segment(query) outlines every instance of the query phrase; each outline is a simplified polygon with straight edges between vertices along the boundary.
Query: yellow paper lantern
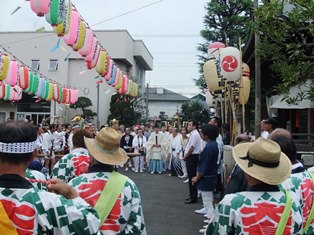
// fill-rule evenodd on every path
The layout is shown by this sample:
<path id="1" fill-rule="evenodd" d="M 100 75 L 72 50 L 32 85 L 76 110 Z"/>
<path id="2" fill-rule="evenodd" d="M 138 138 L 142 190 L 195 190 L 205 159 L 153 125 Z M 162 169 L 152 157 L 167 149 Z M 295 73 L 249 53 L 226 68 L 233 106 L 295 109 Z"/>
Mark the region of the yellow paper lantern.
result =
<path id="1" fill-rule="evenodd" d="M 216 64 L 214 59 L 213 59 L 206 62 L 203 67 L 203 71 L 206 84 L 209 91 L 214 91 L 221 90 L 224 88 L 220 86 L 219 85 L 220 79 L 218 78 L 218 74 Z"/>
<path id="2" fill-rule="evenodd" d="M 242 104 L 246 104 L 248 102 L 250 94 L 250 79 L 247 77 L 242 76 L 239 82 L 240 82 L 239 89 L 239 103 Z"/>
<path id="3" fill-rule="evenodd" d="M 103 75 L 106 71 L 106 65 L 107 55 L 106 51 L 102 50 L 101 50 L 99 54 L 98 60 L 96 66 L 96 70 L 102 77 Z"/>
<path id="4" fill-rule="evenodd" d="M 82 20 L 81 19 L 78 29 L 78 36 L 77 40 L 73 45 L 72 47 L 74 51 L 77 51 L 82 48 L 84 43 L 86 30 L 86 23 Z"/>
<path id="5" fill-rule="evenodd" d="M 6 54 L 2 54 L 2 52 L 0 52 L 0 81 L 3 81 L 6 77 L 9 67 L 10 63 L 10 58 Z"/>

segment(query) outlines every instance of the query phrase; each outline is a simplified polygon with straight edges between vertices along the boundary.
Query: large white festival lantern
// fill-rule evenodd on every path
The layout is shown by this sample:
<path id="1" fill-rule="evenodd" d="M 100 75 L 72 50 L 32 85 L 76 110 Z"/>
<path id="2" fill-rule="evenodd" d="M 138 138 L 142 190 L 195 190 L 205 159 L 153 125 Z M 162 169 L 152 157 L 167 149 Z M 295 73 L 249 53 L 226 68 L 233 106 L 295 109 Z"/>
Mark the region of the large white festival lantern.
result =
<path id="1" fill-rule="evenodd" d="M 220 50 L 220 66 L 221 70 L 220 72 L 223 77 L 223 78 L 227 80 L 227 82 L 234 82 L 240 79 L 242 70 L 241 52 L 237 48 L 233 47 L 227 47 Z"/>

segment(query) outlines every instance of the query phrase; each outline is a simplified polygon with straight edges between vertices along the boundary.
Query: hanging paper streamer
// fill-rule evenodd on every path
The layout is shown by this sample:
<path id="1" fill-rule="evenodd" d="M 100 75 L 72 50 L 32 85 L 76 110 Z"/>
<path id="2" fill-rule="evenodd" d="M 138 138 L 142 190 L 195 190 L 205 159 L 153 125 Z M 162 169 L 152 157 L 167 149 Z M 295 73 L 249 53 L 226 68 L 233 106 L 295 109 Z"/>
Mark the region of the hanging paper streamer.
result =
<path id="1" fill-rule="evenodd" d="M 54 52 L 60 47 L 60 43 L 61 39 L 59 37 L 56 44 L 52 49 L 51 47 L 51 49 L 52 54 Z"/>
<path id="2" fill-rule="evenodd" d="M 45 27 L 41 27 L 37 29 L 36 30 L 37 33 L 41 33 L 45 32 Z"/>
<path id="3" fill-rule="evenodd" d="M 30 0 L 30 5 L 33 12 L 37 14 L 37 16 L 41 17 L 48 13 L 49 9 L 49 6 L 50 0 Z"/>
<path id="4" fill-rule="evenodd" d="M 3 54 L 2 53 L 0 50 L 0 81 L 3 81 L 6 77 L 9 67 L 10 63 L 10 59 L 7 55 Z"/>
<path id="5" fill-rule="evenodd" d="M 68 53 L 64 60 L 65 61 L 67 61 L 71 54 L 72 53 Z"/>

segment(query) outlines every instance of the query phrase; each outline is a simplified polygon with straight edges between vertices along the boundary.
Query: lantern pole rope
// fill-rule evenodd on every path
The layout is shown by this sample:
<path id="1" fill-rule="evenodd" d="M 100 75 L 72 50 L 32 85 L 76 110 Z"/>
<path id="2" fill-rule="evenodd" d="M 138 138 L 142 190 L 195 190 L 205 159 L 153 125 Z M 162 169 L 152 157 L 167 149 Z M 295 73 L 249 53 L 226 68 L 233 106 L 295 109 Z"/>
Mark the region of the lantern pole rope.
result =
<path id="1" fill-rule="evenodd" d="M 4 47 L 1 45 L 0 44 L 0 48 L 13 57 L 13 59 L 17 61 L 21 64 L 26 67 L 33 72 L 39 75 L 52 83 L 59 85 L 63 87 L 69 88 L 72 89 L 76 89 L 77 91 L 77 88 L 73 87 L 67 87 L 53 80 L 42 74 L 38 71 L 35 70 L 29 66 L 21 60 L 14 55 L 14 54 L 9 51 Z"/>

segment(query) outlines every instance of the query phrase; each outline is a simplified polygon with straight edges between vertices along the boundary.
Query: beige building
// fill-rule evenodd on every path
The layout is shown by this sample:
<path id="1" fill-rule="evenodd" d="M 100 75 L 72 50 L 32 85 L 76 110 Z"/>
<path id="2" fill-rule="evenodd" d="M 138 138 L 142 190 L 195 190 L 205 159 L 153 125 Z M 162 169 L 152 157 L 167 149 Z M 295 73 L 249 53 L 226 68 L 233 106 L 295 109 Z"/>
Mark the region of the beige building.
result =
<path id="1" fill-rule="evenodd" d="M 55 33 L 49 32 L 42 33 L 30 32 L 0 32 L 0 44 L 2 46 L 27 65 L 35 69 L 48 78 L 63 85 L 73 87 L 79 89 L 79 96 L 86 96 L 91 100 L 93 105 L 90 109 L 97 113 L 97 105 L 99 105 L 98 117 L 95 119 L 94 124 L 98 120 L 100 125 L 106 122 L 109 112 L 111 97 L 115 92 L 113 88 L 107 85 L 106 82 L 100 84 L 97 90 L 96 81 L 100 79 L 95 79 L 98 75 L 95 69 L 88 70 L 83 59 L 79 53 L 75 52 L 69 47 L 61 39 L 59 48 L 53 53 L 51 49 L 57 44 L 58 38 Z M 140 86 L 140 93 L 144 93 L 145 83 L 145 72 L 153 69 L 153 58 L 143 41 L 139 40 L 134 40 L 126 30 L 109 30 L 105 31 L 95 31 L 96 36 L 115 62 L 123 72 Z M 23 99 L 18 103 L 4 102 L 0 103 L 0 121 L 5 120 L 9 118 L 19 120 L 27 119 L 39 123 L 45 118 L 54 117 L 58 116 L 61 123 L 69 123 L 76 114 L 81 114 L 81 110 L 76 110 L 70 109 L 68 105 L 60 104 L 54 102 L 38 101 L 36 98 L 23 93 Z"/>

